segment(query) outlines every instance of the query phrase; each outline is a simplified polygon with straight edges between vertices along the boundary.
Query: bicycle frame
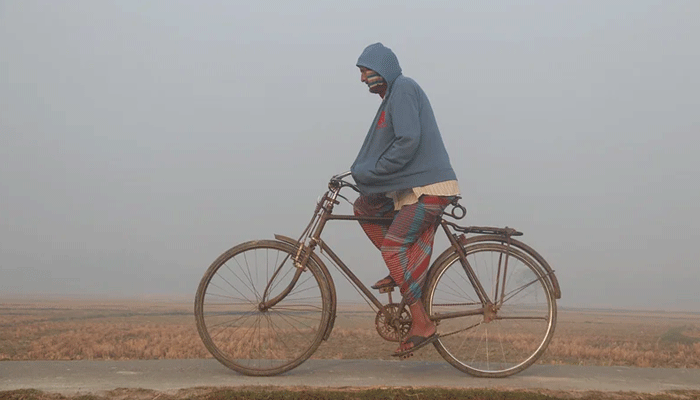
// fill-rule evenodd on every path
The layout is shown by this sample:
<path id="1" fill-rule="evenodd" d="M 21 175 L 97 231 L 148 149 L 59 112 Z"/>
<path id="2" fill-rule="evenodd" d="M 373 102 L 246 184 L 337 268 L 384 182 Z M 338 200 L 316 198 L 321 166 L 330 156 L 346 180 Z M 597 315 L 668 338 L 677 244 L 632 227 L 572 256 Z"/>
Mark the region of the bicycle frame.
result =
<path id="1" fill-rule="evenodd" d="M 349 173 L 345 173 L 332 178 L 328 190 L 319 201 L 311 221 L 298 240 L 293 239 L 279 235 L 274 235 L 277 239 L 298 246 L 297 253 L 294 258 L 295 265 L 298 269 L 290 283 L 280 294 L 271 299 L 261 302 L 259 308 L 263 310 L 272 307 L 284 298 L 293 288 L 299 278 L 316 246 L 320 246 L 321 252 L 325 252 L 342 273 L 353 283 L 378 310 L 383 310 L 384 304 L 369 290 L 340 258 L 321 238 L 321 234 L 327 222 L 335 220 L 382 223 L 389 224 L 393 221 L 393 217 L 381 217 L 346 215 L 333 215 L 334 205 L 340 203 L 337 199 L 340 195 L 340 190 L 344 187 L 349 187 L 359 192 L 356 186 L 341 179 Z M 434 320 L 463 317 L 469 315 L 489 315 L 496 311 L 498 303 L 502 303 L 505 295 L 497 289 L 493 301 L 489 297 L 468 261 L 459 237 L 450 228 L 466 233 L 489 233 L 503 236 L 503 241 L 507 241 L 510 246 L 510 237 L 523 234 L 511 228 L 469 227 L 462 227 L 452 222 L 446 221 L 441 216 L 439 223 L 446 235 L 452 247 L 458 253 L 460 262 L 482 305 L 482 308 L 430 316 Z M 501 267 L 504 283 L 508 265 L 508 254 L 503 261 L 499 260 L 499 276 L 501 276 Z M 453 206 L 462 212 L 462 215 L 455 214 L 455 210 L 447 214 L 457 219 L 463 218 L 466 213 L 463 207 L 454 202 Z M 269 286 L 265 291 L 263 298 L 267 298 Z M 405 304 L 403 299 L 398 309 L 402 309 Z M 386 319 L 391 319 L 391 315 L 386 315 Z"/>

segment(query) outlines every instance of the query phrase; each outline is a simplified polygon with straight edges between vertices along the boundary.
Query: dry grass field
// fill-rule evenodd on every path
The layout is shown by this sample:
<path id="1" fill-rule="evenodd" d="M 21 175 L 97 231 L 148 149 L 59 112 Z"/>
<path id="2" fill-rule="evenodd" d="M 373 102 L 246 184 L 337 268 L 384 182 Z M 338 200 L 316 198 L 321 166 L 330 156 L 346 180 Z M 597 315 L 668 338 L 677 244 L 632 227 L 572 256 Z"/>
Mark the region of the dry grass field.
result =
<path id="1" fill-rule="evenodd" d="M 210 356 L 200 340 L 195 326 L 191 302 L 150 300 L 146 301 L 126 300 L 113 301 L 0 299 L 0 360 L 100 360 L 206 358 Z M 612 365 L 624 366 L 700 368 L 700 314 L 694 313 L 667 312 L 560 309 L 555 336 L 548 349 L 539 362 L 550 364 Z M 391 359 L 390 354 L 397 344 L 382 340 L 374 329 L 374 315 L 367 306 L 341 306 L 334 330 L 328 342 L 322 344 L 312 358 L 333 358 Z M 414 359 L 431 360 L 443 360 L 431 347 L 415 354 Z"/>

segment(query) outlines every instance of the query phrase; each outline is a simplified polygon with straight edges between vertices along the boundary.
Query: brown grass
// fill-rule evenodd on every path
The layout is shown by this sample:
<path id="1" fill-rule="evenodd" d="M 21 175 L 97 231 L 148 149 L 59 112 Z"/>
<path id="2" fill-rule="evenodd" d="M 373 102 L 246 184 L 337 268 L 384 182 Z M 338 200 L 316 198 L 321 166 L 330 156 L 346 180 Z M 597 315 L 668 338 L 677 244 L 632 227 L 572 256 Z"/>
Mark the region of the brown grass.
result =
<path id="1" fill-rule="evenodd" d="M 197 333 L 191 306 L 188 302 L 128 301 L 101 302 L 87 301 L 0 301 L 0 360 L 104 360 L 210 358 Z M 700 368 L 700 315 L 691 313 L 573 310 L 560 310 L 555 336 L 544 355 L 538 362 L 552 364 L 606 365 L 649 367 L 669 367 Z M 322 344 L 313 357 L 331 359 L 390 359 L 390 353 L 397 347 L 396 343 L 386 342 L 374 331 L 374 315 L 368 309 L 344 307 L 338 316 L 334 330 L 328 342 Z M 443 360 L 437 352 L 427 350 L 416 353 L 415 360 Z"/>

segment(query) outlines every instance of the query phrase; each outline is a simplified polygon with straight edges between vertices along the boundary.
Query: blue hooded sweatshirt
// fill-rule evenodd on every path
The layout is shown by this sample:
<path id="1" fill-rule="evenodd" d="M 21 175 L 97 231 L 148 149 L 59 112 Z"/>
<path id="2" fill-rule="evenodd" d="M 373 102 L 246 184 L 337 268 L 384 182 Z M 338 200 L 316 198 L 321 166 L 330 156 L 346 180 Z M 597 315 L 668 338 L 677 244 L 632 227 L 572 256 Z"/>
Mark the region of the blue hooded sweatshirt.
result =
<path id="1" fill-rule="evenodd" d="M 397 57 L 391 50 L 380 43 L 376 43 L 367 47 L 359 58 L 356 66 L 370 69 L 380 74 L 386 81 L 388 86 L 387 91 L 356 159 L 351 167 L 353 178 L 364 194 L 377 194 L 419 187 L 443 181 L 456 180 L 456 175 L 452 168 L 430 104 L 426 95 L 418 84 L 410 78 L 403 76 Z"/>

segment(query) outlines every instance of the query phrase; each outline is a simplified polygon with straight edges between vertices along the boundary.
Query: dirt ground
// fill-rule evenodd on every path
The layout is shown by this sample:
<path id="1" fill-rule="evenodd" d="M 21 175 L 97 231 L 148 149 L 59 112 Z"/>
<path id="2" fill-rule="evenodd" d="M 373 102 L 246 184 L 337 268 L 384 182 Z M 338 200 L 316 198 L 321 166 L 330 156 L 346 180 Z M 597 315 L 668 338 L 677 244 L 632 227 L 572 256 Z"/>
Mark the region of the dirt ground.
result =
<path id="1" fill-rule="evenodd" d="M 291 388 L 268 387 L 268 388 L 252 387 L 250 388 L 199 388 L 185 389 L 170 393 L 139 389 L 118 389 L 103 393 L 92 394 L 86 393 L 67 395 L 48 393 L 32 390 L 0 391 L 0 400 L 170 400 L 231 400 L 235 399 L 268 400 L 309 399 L 321 400 L 370 399 L 393 399 L 450 400 L 455 399 L 478 400 L 626 400 L 700 400 L 700 391 L 681 391 L 658 394 L 648 394 L 628 392 L 605 393 L 599 392 L 564 392 L 540 390 L 536 391 L 504 391 L 471 389 L 465 390 L 434 388 L 407 389 L 403 388 L 346 388 L 335 390 L 320 390 L 301 387 Z"/>

